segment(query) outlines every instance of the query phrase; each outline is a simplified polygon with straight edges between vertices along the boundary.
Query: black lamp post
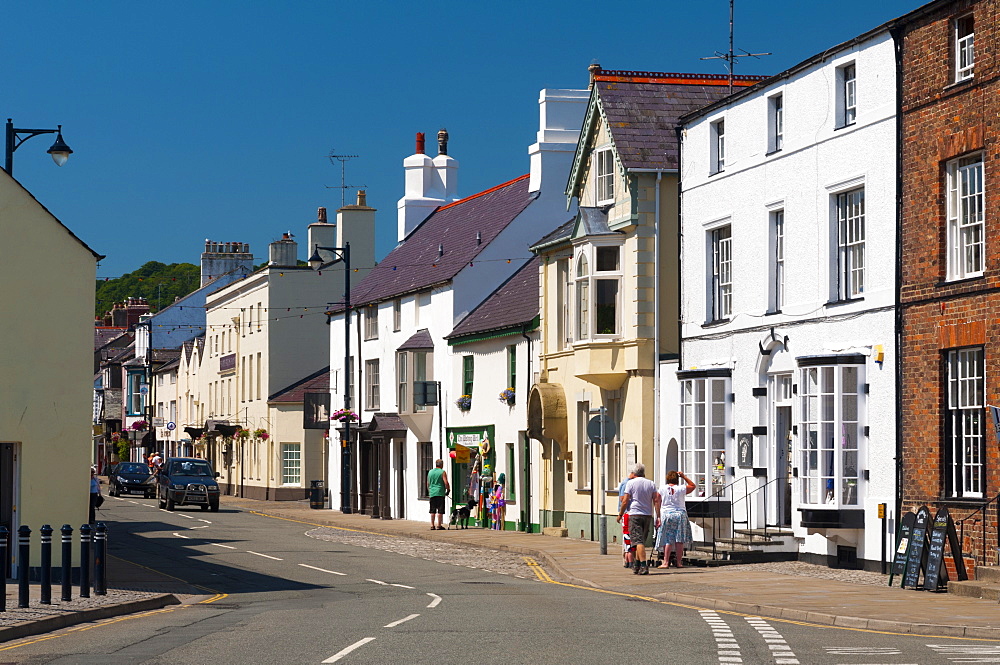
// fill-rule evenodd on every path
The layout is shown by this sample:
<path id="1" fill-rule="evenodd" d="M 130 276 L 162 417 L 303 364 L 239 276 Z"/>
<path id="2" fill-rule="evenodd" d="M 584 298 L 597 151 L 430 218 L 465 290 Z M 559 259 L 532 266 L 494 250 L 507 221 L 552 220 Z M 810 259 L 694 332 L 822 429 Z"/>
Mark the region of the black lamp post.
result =
<path id="1" fill-rule="evenodd" d="M 6 140 L 5 163 L 4 170 L 12 176 L 13 154 L 26 140 L 42 134 L 57 134 L 56 140 L 46 152 L 51 155 L 57 166 L 62 166 L 73 152 L 64 141 L 61 132 L 61 125 L 57 125 L 57 129 L 19 129 L 14 127 L 12 119 L 8 118 L 6 125 Z"/>
<path id="2" fill-rule="evenodd" d="M 345 243 L 344 247 L 328 247 L 316 245 L 313 253 L 307 261 L 312 269 L 318 269 L 327 263 L 319 254 L 320 250 L 332 252 L 344 261 L 344 284 L 345 351 L 344 380 L 344 408 L 346 412 L 351 406 L 350 383 L 351 358 L 350 347 L 351 325 L 350 326 L 351 308 L 350 267 L 350 243 Z M 350 418 L 345 418 L 344 423 L 344 435 L 342 440 L 341 499 L 341 512 L 348 515 L 352 512 L 350 496 L 352 486 L 351 477 L 351 425 Z"/>

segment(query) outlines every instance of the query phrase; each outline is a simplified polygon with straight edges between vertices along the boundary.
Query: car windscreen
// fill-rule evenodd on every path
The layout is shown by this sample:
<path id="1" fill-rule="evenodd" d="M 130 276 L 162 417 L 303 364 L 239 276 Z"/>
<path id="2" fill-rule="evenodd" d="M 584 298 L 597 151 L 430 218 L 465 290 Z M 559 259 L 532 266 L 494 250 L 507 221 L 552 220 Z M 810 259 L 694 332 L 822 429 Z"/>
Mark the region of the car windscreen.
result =
<path id="1" fill-rule="evenodd" d="M 116 469 L 116 473 L 123 474 L 133 474 L 148 475 L 150 474 L 149 467 L 143 464 L 137 463 L 121 463 Z"/>
<path id="2" fill-rule="evenodd" d="M 207 462 L 172 462 L 169 468 L 169 475 L 197 476 L 212 477 L 211 468 Z"/>

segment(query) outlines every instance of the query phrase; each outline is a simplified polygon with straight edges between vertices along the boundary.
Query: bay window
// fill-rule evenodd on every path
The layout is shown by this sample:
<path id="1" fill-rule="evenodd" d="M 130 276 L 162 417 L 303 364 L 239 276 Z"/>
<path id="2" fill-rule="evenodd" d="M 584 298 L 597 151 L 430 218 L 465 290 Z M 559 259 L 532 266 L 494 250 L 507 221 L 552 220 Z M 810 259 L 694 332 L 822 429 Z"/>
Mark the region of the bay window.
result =
<path id="1" fill-rule="evenodd" d="M 576 339 L 606 338 L 621 335 L 621 246 L 616 244 L 597 246 L 587 245 L 579 247 L 575 273 L 576 305 Z"/>
<path id="2" fill-rule="evenodd" d="M 680 467 L 698 486 L 695 496 L 702 497 L 722 492 L 726 485 L 726 446 L 729 428 L 729 417 L 730 403 L 728 399 L 730 380 L 728 370 L 708 370 L 690 374 L 685 379 L 685 373 L 681 373 L 679 463 Z"/>

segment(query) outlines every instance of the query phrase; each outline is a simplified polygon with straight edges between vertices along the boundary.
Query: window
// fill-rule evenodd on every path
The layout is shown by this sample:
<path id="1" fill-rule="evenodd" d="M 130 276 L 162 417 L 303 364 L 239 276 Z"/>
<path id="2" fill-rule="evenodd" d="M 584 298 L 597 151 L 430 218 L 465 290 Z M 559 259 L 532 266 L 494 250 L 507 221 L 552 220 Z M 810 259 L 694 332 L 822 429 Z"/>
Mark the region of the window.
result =
<path id="1" fill-rule="evenodd" d="M 515 448 L 514 443 L 506 443 L 507 453 L 507 469 L 506 484 L 504 488 L 506 501 L 510 502 L 516 500 L 516 484 L 517 476 L 515 462 Z"/>
<path id="2" fill-rule="evenodd" d="M 947 165 L 948 267 L 948 279 L 960 279 L 981 275 L 984 269 L 984 213 L 985 205 L 983 183 L 983 167 L 982 154 L 950 161 Z"/>
<path id="3" fill-rule="evenodd" d="M 407 357 L 407 353 L 404 351 L 396 354 L 397 406 L 397 411 L 401 413 L 407 412 L 408 406 Z"/>
<path id="4" fill-rule="evenodd" d="M 984 368 L 984 354 L 982 348 L 966 348 L 947 352 L 947 402 L 945 432 L 945 491 L 947 496 L 960 497 L 984 497 L 984 391 L 985 387 Z"/>
<path id="5" fill-rule="evenodd" d="M 780 312 L 785 302 L 785 272 L 784 249 L 784 210 L 778 210 L 770 213 L 771 221 L 772 243 L 771 297 L 770 312 Z"/>
<path id="6" fill-rule="evenodd" d="M 256 366 L 257 370 L 256 375 L 256 398 L 261 400 L 262 364 L 262 353 L 258 351 L 256 358 Z"/>
<path id="7" fill-rule="evenodd" d="M 380 406 L 379 362 L 379 359 L 365 361 L 365 381 L 366 397 L 365 410 L 378 410 Z"/>
<path id="8" fill-rule="evenodd" d="M 597 169 L 596 181 L 597 193 L 596 197 L 598 205 L 609 203 L 613 203 L 615 197 L 614 188 L 614 158 L 611 148 L 600 150 L 596 152 Z"/>
<path id="9" fill-rule="evenodd" d="M 418 442 L 417 446 L 418 450 L 418 499 L 428 499 L 429 495 L 426 481 L 428 474 L 434 467 L 433 451 L 432 442 Z"/>
<path id="10" fill-rule="evenodd" d="M 398 298 L 393 301 L 393 331 L 401 331 L 401 299 Z"/>
<path id="11" fill-rule="evenodd" d="M 573 321 L 571 304 L 573 300 L 572 292 L 573 288 L 573 281 L 570 276 L 570 259 L 560 259 L 557 264 L 557 282 L 558 286 L 557 305 L 559 309 L 558 318 L 558 328 L 557 335 L 559 348 L 564 348 L 573 342 Z"/>
<path id="12" fill-rule="evenodd" d="M 837 267 L 838 299 L 845 300 L 862 296 L 864 291 L 865 261 L 865 203 L 864 188 L 837 194 L 838 242 Z"/>
<path id="13" fill-rule="evenodd" d="M 425 382 L 428 380 L 427 371 L 427 366 L 428 352 L 424 351 L 413 351 L 413 374 L 414 382 Z M 414 405 L 413 410 L 416 412 L 422 412 L 426 411 L 427 405 Z"/>
<path id="14" fill-rule="evenodd" d="M 837 78 L 839 85 L 838 101 L 840 126 L 847 126 L 855 124 L 857 112 L 856 83 L 856 68 L 853 63 L 837 69 Z"/>
<path id="15" fill-rule="evenodd" d="M 369 340 L 378 339 L 378 305 L 370 305 L 364 309 L 364 320 L 365 324 L 364 333 L 364 339 Z"/>
<path id="16" fill-rule="evenodd" d="M 724 120 L 720 120 L 711 124 L 711 173 L 716 173 L 724 171 L 725 167 L 725 131 Z"/>
<path id="17" fill-rule="evenodd" d="M 620 322 L 621 248 L 618 244 L 609 246 L 581 246 L 578 251 L 576 278 L 576 340 L 620 335 Z M 594 271 L 590 270 L 591 261 L 588 257 L 593 257 Z"/>
<path id="18" fill-rule="evenodd" d="M 581 255 L 577 262 L 576 279 L 576 304 L 577 322 L 575 339 L 584 339 L 589 337 L 589 320 L 590 316 L 589 307 L 589 267 L 586 255 Z"/>
<path id="19" fill-rule="evenodd" d="M 356 405 L 357 403 L 355 397 L 355 386 L 356 384 L 355 379 L 356 375 L 355 368 L 354 356 L 349 356 L 349 363 L 347 368 L 348 376 L 348 393 L 347 397 L 349 405 Z"/>
<path id="20" fill-rule="evenodd" d="M 301 484 L 301 447 L 299 443 L 282 443 L 282 485 L 297 485 Z"/>
<path id="21" fill-rule="evenodd" d="M 578 489 L 589 489 L 591 485 L 591 471 L 593 450 L 591 442 L 587 432 L 587 425 L 590 417 L 589 410 L 589 402 L 578 402 L 577 417 L 577 451 L 575 457 L 577 471 L 576 476 Z"/>
<path id="22" fill-rule="evenodd" d="M 680 466 L 697 484 L 696 496 L 702 497 L 722 491 L 726 485 L 726 446 L 729 404 L 727 397 L 729 381 L 727 377 L 681 379 L 681 412 L 679 454 Z"/>
<path id="23" fill-rule="evenodd" d="M 798 462 L 801 503 L 815 506 L 824 505 L 832 508 L 861 505 L 858 494 L 860 451 L 859 442 L 863 431 L 860 420 L 863 365 L 842 365 L 805 367 L 801 369 L 800 411 L 801 423 L 800 448 Z"/>
<path id="24" fill-rule="evenodd" d="M 711 274 L 711 307 L 710 311 L 711 321 L 718 321 L 727 320 L 732 314 L 732 264 L 731 241 L 731 225 L 726 225 L 710 232 L 710 238 L 712 259 Z"/>
<path id="25" fill-rule="evenodd" d="M 955 42 L 955 82 L 971 79 L 974 75 L 975 54 L 974 49 L 974 23 L 973 16 L 969 15 L 958 19 L 954 22 Z"/>
<path id="26" fill-rule="evenodd" d="M 129 406 L 128 415 L 143 414 L 144 398 L 141 389 L 143 376 L 135 373 L 128 375 L 129 391 Z"/>
<path id="27" fill-rule="evenodd" d="M 506 349 L 507 355 L 507 387 L 516 390 L 517 388 L 517 377 L 516 373 L 517 361 L 517 349 L 516 345 L 508 345 Z"/>
<path id="28" fill-rule="evenodd" d="M 471 399 L 473 392 L 474 368 L 474 356 L 470 355 L 463 356 L 462 395 L 468 395 Z"/>
<path id="29" fill-rule="evenodd" d="M 782 150 L 783 146 L 783 95 L 779 94 L 772 97 L 768 100 L 769 112 L 768 135 L 769 133 L 769 144 L 768 148 L 769 152 L 776 152 Z"/>

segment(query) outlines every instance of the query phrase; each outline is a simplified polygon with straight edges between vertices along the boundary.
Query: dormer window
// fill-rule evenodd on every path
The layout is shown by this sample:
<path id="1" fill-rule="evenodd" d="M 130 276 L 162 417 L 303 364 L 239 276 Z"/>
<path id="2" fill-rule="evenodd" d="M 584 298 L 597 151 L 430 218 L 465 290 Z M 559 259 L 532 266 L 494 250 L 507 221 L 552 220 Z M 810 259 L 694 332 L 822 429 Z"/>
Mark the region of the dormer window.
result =
<path id="1" fill-rule="evenodd" d="M 958 19 L 954 22 L 955 44 L 955 81 L 959 82 L 973 78 L 974 74 L 975 55 L 974 48 L 974 22 L 972 14 Z"/>
<path id="2" fill-rule="evenodd" d="M 615 194 L 614 189 L 614 157 L 611 148 L 605 148 L 596 152 L 596 184 L 597 192 L 596 196 L 598 205 L 610 204 L 614 202 Z"/>
<path id="3" fill-rule="evenodd" d="M 621 335 L 621 245 L 585 245 L 578 248 L 575 273 L 576 291 L 576 339 L 581 340 L 617 337 Z"/>

